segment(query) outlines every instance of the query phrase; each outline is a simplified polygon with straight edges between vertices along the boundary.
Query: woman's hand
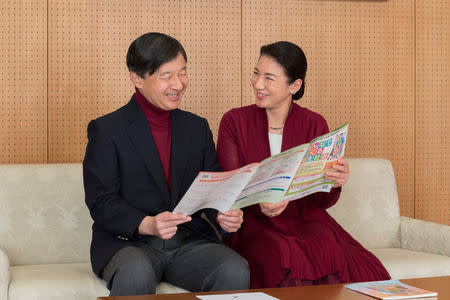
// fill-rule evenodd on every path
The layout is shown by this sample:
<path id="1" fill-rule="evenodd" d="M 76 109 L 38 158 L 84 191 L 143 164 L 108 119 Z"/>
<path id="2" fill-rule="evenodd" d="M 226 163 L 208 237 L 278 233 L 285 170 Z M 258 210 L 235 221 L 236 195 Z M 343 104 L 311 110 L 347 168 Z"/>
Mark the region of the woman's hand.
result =
<path id="1" fill-rule="evenodd" d="M 335 182 L 333 186 L 335 188 L 341 187 L 342 186 L 348 181 L 350 173 L 350 169 L 349 168 L 348 163 L 345 159 L 341 158 L 337 162 L 333 167 L 333 171 L 328 171 L 325 173 L 325 177 L 329 180 L 331 180 Z"/>
<path id="2" fill-rule="evenodd" d="M 224 213 L 218 212 L 218 214 L 216 218 L 216 222 L 221 226 L 221 228 L 228 232 L 235 232 L 240 228 L 243 221 L 243 211 L 239 209 L 235 210 L 231 210 Z"/>
<path id="3" fill-rule="evenodd" d="M 268 217 L 273 217 L 277 216 L 282 213 L 287 206 L 289 202 L 288 200 L 286 200 L 276 203 L 260 203 L 261 212 Z"/>

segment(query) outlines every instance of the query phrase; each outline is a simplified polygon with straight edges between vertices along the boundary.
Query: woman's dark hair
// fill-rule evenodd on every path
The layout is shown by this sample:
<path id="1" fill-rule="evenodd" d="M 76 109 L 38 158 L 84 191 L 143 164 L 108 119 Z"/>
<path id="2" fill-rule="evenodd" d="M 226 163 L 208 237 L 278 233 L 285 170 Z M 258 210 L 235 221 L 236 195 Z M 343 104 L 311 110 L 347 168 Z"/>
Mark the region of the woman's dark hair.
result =
<path id="1" fill-rule="evenodd" d="M 303 96 L 305 89 L 305 79 L 307 68 L 307 62 L 306 57 L 304 53 L 301 48 L 294 44 L 290 42 L 284 41 L 281 41 L 262 46 L 260 50 L 260 56 L 268 56 L 273 58 L 284 68 L 286 76 L 288 77 L 288 83 L 292 84 L 295 80 L 300 79 L 302 80 L 302 85 L 299 91 L 292 96 L 293 100 L 298 100 Z"/>
<path id="2" fill-rule="evenodd" d="M 151 75 L 163 64 L 171 61 L 177 57 L 180 52 L 187 62 L 187 56 L 185 50 L 178 40 L 165 34 L 154 32 L 150 32 L 142 35 L 132 42 L 128 50 L 126 59 L 128 70 L 134 72 L 143 79 L 147 74 Z"/>

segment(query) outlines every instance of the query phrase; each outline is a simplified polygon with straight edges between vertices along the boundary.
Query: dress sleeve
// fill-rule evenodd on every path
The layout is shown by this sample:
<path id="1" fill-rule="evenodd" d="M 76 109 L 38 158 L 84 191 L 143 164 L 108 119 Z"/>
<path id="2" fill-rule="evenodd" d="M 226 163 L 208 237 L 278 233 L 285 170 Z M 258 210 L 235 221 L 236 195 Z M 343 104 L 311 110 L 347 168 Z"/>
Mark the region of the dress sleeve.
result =
<path id="1" fill-rule="evenodd" d="M 317 207 L 322 209 L 326 209 L 336 204 L 339 199 L 341 191 L 341 187 L 337 188 L 332 188 L 330 192 L 329 193 L 325 192 L 319 192 L 311 195 L 307 197 L 308 205 L 312 207 Z"/>
<path id="2" fill-rule="evenodd" d="M 218 135 L 217 146 L 217 150 L 218 160 L 224 171 L 232 170 L 241 167 L 239 159 L 241 150 L 238 145 L 238 141 L 237 130 L 236 125 L 232 118 L 231 112 L 227 112 L 223 117 L 220 123 Z"/>

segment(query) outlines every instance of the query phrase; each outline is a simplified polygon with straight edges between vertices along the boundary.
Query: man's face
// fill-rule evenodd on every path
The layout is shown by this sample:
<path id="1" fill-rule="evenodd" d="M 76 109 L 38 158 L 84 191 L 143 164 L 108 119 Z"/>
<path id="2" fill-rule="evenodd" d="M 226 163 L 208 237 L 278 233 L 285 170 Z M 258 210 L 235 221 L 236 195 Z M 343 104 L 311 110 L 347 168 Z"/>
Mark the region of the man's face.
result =
<path id="1" fill-rule="evenodd" d="M 151 75 L 146 75 L 144 79 L 140 77 L 135 73 L 130 71 L 130 77 L 132 82 L 146 99 L 154 105 L 164 110 L 173 110 L 179 107 L 181 100 L 181 98 L 185 91 L 189 82 L 186 67 L 186 62 L 182 54 L 180 52 L 177 57 L 171 61 L 163 64 Z"/>

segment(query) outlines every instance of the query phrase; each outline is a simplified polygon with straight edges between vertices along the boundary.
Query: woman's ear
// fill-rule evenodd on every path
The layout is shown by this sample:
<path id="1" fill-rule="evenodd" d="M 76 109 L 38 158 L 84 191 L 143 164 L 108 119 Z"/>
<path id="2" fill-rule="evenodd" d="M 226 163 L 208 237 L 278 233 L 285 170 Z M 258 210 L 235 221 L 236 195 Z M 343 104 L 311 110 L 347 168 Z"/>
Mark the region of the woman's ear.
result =
<path id="1" fill-rule="evenodd" d="M 293 91 L 294 93 L 294 94 L 298 92 L 302 86 L 303 82 L 301 79 L 298 79 L 294 81 L 290 86 L 290 91 Z"/>
<path id="2" fill-rule="evenodd" d="M 142 88 L 142 79 L 139 75 L 134 72 L 130 71 L 129 76 L 130 74 L 130 79 L 133 85 L 137 88 Z"/>

